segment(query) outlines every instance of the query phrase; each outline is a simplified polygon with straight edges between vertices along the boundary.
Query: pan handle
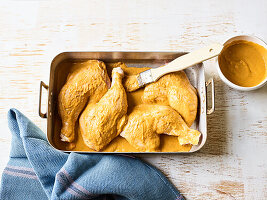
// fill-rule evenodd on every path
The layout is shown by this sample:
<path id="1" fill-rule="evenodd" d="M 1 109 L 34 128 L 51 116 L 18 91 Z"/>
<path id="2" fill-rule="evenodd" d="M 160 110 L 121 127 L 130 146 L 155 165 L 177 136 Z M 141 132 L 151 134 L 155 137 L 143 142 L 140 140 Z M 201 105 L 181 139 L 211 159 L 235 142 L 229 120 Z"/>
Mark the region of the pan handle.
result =
<path id="1" fill-rule="evenodd" d="M 41 104 L 42 94 L 42 90 L 43 86 L 47 91 L 48 89 L 48 85 L 47 85 L 42 81 L 40 82 L 40 86 L 39 101 L 39 116 L 42 118 L 47 118 L 47 113 L 42 113 L 41 109 L 41 105 L 43 104 Z"/>
<path id="2" fill-rule="evenodd" d="M 207 93 L 207 89 L 210 84 L 211 86 L 211 108 L 208 109 L 208 104 L 207 107 L 207 113 L 208 115 L 212 114 L 215 110 L 215 95 L 214 82 L 213 78 L 210 78 L 206 83 L 206 91 Z M 207 100 L 206 103 L 208 102 Z"/>

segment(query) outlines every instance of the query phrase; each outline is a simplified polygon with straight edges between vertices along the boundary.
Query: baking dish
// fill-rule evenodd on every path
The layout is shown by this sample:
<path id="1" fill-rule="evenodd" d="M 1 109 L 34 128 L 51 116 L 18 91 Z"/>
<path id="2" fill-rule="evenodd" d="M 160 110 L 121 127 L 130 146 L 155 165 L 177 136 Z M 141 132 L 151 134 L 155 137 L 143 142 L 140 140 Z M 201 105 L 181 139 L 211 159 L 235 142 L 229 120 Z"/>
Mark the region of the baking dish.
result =
<path id="1" fill-rule="evenodd" d="M 69 65 L 62 65 L 61 62 L 68 60 L 79 61 L 84 60 L 95 59 L 103 61 L 106 63 L 123 61 L 129 67 L 158 67 L 186 53 L 184 52 L 64 52 L 57 55 L 53 60 L 51 64 L 50 72 L 49 87 L 42 80 L 40 84 L 39 109 L 39 116 L 43 118 L 47 118 L 47 138 L 51 146 L 57 149 L 53 139 L 54 134 L 59 134 L 60 128 L 58 121 L 60 120 L 57 113 L 57 97 L 61 88 L 64 84 L 70 69 Z M 211 114 L 215 110 L 214 97 L 214 83 L 212 78 L 207 82 L 205 82 L 205 76 L 203 63 L 185 69 L 185 71 L 192 85 L 197 89 L 199 101 L 197 117 L 192 127 L 202 133 L 202 135 L 198 145 L 193 146 L 189 152 L 195 152 L 202 148 L 206 141 L 207 135 L 207 114 Z M 47 113 L 42 113 L 41 109 L 42 101 L 42 89 L 44 88 L 48 90 Z M 211 108 L 207 110 L 207 99 L 206 88 L 210 85 L 211 87 Z M 99 153 L 97 152 L 76 151 L 74 152 L 87 153 Z M 164 152 L 167 153 L 189 153 L 187 152 Z M 100 152 L 103 153 L 120 153 L 118 152 Z M 145 153 L 143 152 L 126 152 L 129 153 Z M 163 152 L 146 152 L 149 153 L 165 153 Z M 71 152 L 70 150 L 65 152 Z"/>

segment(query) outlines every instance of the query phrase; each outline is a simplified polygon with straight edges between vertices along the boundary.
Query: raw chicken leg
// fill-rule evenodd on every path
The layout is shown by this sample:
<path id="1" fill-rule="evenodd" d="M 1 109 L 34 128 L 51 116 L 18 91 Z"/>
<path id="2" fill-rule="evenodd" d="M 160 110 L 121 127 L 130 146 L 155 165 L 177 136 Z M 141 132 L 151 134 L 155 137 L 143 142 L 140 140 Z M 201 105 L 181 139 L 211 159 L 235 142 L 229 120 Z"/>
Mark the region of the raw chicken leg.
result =
<path id="1" fill-rule="evenodd" d="M 100 61 L 94 60 L 90 60 L 85 62 L 83 67 L 76 70 L 70 74 L 65 84 L 62 88 L 59 94 L 58 99 L 58 107 L 60 116 L 62 121 L 61 138 L 62 141 L 72 142 L 75 137 L 75 124 L 77 120 L 79 115 L 85 106 L 89 99 L 89 103 L 97 103 L 100 99 L 107 91 L 110 85 L 110 81 L 106 71 L 106 67 L 104 63 Z"/>
<path id="2" fill-rule="evenodd" d="M 191 85 L 184 71 L 178 71 L 180 72 L 171 73 L 163 76 L 156 82 L 150 84 L 145 87 L 143 97 L 143 102 L 148 104 L 155 103 L 165 105 L 169 105 L 177 111 L 182 117 L 189 127 L 192 125 L 196 117 L 198 104 L 198 100 L 195 88 Z"/>
<path id="3" fill-rule="evenodd" d="M 160 138 L 158 134 L 166 134 L 176 136 L 178 136 L 178 140 L 181 145 L 187 144 L 191 144 L 196 145 L 198 144 L 201 133 L 195 130 L 189 128 L 179 114 L 175 110 L 168 106 L 141 104 L 143 105 L 136 106 L 132 112 L 128 117 L 128 121 L 122 132 L 119 134 L 123 137 L 133 146 L 141 151 L 145 151 L 149 152 L 152 151 L 156 151 L 160 145 Z"/>
<path id="4" fill-rule="evenodd" d="M 105 95 L 101 98 L 99 102 L 94 105 L 92 104 L 88 105 L 83 112 L 79 120 L 80 124 L 80 128 L 83 139 L 85 143 L 88 147 L 98 151 L 105 147 L 108 144 L 120 133 L 126 122 L 127 104 L 127 98 L 126 93 L 122 84 L 123 73 L 122 69 L 118 67 L 113 69 L 112 74 L 112 83 L 111 87 Z"/>

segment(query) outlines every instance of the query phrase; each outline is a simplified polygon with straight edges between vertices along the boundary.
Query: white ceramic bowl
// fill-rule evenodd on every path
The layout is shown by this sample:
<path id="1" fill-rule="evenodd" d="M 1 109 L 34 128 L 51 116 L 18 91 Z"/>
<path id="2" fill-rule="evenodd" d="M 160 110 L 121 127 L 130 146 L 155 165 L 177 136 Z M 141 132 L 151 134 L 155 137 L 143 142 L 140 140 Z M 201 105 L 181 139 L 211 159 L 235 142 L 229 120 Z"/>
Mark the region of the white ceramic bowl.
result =
<path id="1" fill-rule="evenodd" d="M 251 87 L 243 87 L 235 84 L 228 80 L 224 75 L 221 70 L 218 62 L 217 62 L 216 66 L 220 77 L 222 80 L 224 82 L 229 86 L 235 89 L 243 91 L 248 91 L 255 90 L 263 86 L 267 83 L 267 77 L 259 84 L 255 86 Z M 242 35 L 231 38 L 224 43 L 224 46 L 231 43 L 231 42 L 239 40 L 243 40 L 253 42 L 262 46 L 266 49 L 267 49 L 267 45 L 265 42 L 258 38 L 254 36 Z"/>

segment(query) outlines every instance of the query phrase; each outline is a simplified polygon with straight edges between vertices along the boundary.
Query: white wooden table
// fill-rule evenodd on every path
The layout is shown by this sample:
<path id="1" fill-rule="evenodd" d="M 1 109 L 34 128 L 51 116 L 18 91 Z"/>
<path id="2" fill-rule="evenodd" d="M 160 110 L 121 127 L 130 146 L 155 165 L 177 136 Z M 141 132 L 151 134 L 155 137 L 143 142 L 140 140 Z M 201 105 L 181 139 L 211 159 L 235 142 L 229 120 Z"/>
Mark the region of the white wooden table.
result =
<path id="1" fill-rule="evenodd" d="M 54 2 L 44 1 L 13 1 L 0 3 L 0 131 L 0 172 L 8 160 L 11 138 L 7 123 L 6 115 L 9 108 L 14 107 L 20 110 L 38 125 L 42 130 L 46 132 L 46 120 L 41 119 L 38 115 L 38 96 L 40 79 L 48 83 L 50 63 L 53 57 L 63 51 L 114 51 L 132 50 L 153 51 L 189 51 L 213 42 L 222 42 L 231 36 L 243 34 L 253 34 L 267 41 L 267 0 L 243 1 L 239 0 L 211 1 L 164 1 L 160 0 L 148 1 L 78 1 L 68 2 L 59 0 Z M 207 77 L 211 76 L 215 77 L 216 91 L 216 111 L 208 119 L 208 139 L 206 144 L 200 152 L 189 155 L 145 155 L 141 157 L 161 169 L 166 175 L 182 193 L 187 199 L 267 199 L 267 161 L 266 157 L 267 141 L 267 86 L 253 92 L 239 92 L 229 88 L 218 78 L 213 61 L 209 61 L 206 71 Z"/>

